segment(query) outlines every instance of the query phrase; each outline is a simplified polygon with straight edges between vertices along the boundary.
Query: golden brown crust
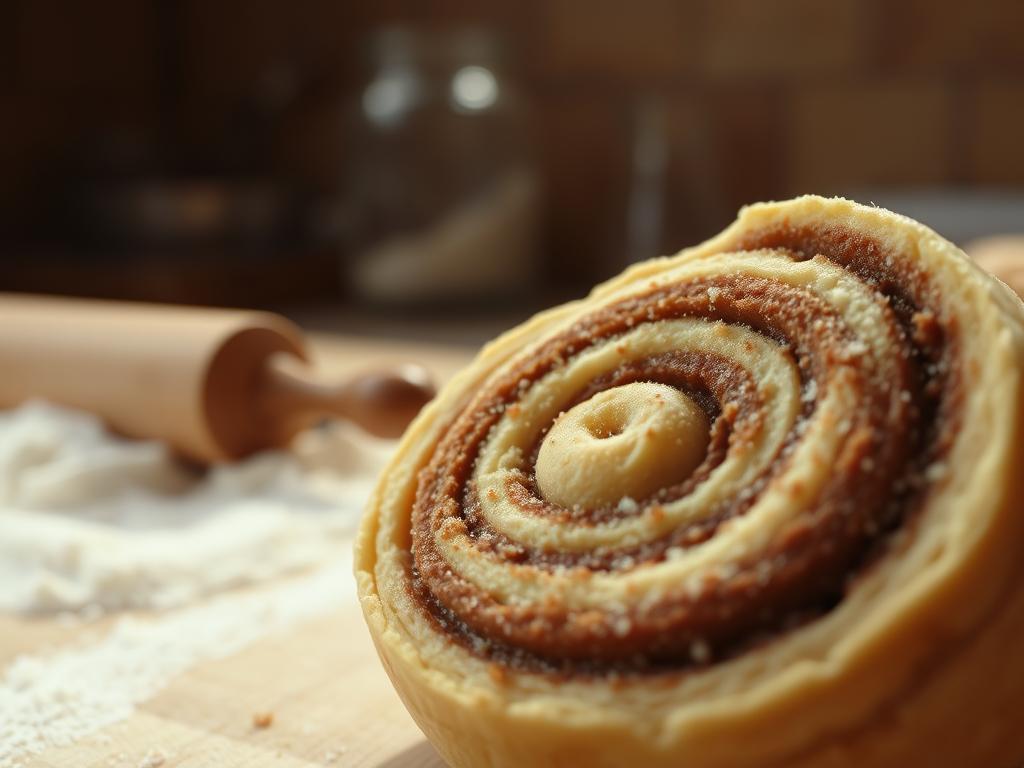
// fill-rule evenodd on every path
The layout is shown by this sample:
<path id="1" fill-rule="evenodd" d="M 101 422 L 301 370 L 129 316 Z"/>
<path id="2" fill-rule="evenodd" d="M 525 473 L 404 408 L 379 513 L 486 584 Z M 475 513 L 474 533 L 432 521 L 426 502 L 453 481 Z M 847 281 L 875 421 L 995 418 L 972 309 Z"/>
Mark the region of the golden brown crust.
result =
<path id="1" fill-rule="evenodd" d="M 1012 681 L 985 695 L 969 669 L 986 670 L 1024 624 L 1018 437 L 1021 433 L 1022 305 L 943 239 L 911 220 L 844 201 L 810 197 L 748 208 L 723 235 L 675 257 L 640 264 L 578 302 L 547 312 L 492 343 L 413 424 L 372 500 L 357 546 L 357 573 L 364 610 L 381 657 L 411 713 L 453 765 L 686 764 L 695 766 L 896 765 L 904 755 L 939 766 L 966 764 L 984 752 L 996 767 L 1024 758 L 1024 740 L 997 707 L 1024 706 L 1024 661 L 1002 660 Z M 981 697 L 968 731 L 947 697 L 970 694 Z M 919 733 L 964 733 L 962 742 L 934 749 Z M 912 731 L 892 727 L 892 717 L 913 719 Z M 989 732 L 984 744 L 968 734 Z"/>

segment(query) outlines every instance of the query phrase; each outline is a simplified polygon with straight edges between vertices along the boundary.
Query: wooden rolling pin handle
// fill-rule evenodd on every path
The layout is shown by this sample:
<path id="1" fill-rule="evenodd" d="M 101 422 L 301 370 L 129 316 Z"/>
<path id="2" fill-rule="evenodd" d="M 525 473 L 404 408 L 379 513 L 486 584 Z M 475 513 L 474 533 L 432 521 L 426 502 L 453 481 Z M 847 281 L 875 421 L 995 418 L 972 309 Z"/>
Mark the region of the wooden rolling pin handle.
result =
<path id="1" fill-rule="evenodd" d="M 418 411 L 436 394 L 430 375 L 422 366 L 406 363 L 387 370 L 363 372 L 338 385 L 328 385 L 314 380 L 307 372 L 292 365 L 292 361 L 275 356 L 268 359 L 259 388 L 258 400 L 268 422 L 277 426 L 281 431 L 279 439 L 283 442 L 318 419 L 327 416 L 339 416 L 352 421 L 371 434 L 387 438 L 399 437 Z"/>

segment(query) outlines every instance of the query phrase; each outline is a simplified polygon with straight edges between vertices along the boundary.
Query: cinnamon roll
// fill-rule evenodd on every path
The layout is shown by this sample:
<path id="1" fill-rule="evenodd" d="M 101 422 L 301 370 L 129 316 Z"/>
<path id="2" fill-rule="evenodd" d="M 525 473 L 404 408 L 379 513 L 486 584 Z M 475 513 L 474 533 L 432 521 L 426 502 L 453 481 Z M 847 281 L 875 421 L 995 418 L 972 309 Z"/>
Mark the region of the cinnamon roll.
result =
<path id="1" fill-rule="evenodd" d="M 489 344 L 414 422 L 380 481 L 358 536 L 356 572 L 364 614 L 384 665 L 409 710 L 443 757 L 453 766 L 685 766 L 692 768 L 903 766 L 1016 768 L 1024 759 L 1024 652 L 1024 462 L 1024 303 L 934 232 L 907 218 L 839 199 L 805 198 L 746 207 L 731 227 L 697 248 L 635 266 L 578 301 L 547 311 Z"/>

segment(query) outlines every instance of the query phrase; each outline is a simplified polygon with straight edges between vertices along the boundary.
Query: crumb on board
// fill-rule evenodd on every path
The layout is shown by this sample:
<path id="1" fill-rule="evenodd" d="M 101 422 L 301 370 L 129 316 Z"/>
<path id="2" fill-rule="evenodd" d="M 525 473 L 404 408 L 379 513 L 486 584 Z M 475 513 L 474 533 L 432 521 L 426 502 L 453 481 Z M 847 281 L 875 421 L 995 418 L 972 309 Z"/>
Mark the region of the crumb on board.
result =
<path id="1" fill-rule="evenodd" d="M 346 747 L 338 747 L 338 748 L 326 751 L 323 757 L 323 762 L 329 764 L 333 764 L 342 757 L 346 751 Z"/>
<path id="2" fill-rule="evenodd" d="M 161 749 L 150 749 L 138 764 L 138 768 L 160 768 L 166 763 L 166 755 Z"/>
<path id="3" fill-rule="evenodd" d="M 257 729 L 266 729 L 272 726 L 274 719 L 274 713 L 269 711 L 261 711 L 253 714 L 252 721 L 253 727 Z"/>

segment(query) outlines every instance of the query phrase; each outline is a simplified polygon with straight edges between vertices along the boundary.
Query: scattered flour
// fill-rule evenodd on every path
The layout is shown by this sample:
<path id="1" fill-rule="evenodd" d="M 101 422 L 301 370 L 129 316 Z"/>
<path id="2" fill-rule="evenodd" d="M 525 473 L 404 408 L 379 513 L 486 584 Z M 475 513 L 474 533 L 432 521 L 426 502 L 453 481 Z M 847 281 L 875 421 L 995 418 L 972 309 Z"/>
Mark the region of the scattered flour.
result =
<path id="1" fill-rule="evenodd" d="M 51 746 L 68 745 L 130 715 L 135 705 L 157 694 L 170 680 L 201 660 L 228 656 L 260 638 L 355 600 L 351 571 L 351 536 L 377 473 L 394 446 L 341 424 L 303 434 L 290 452 L 269 453 L 203 473 L 176 462 L 160 444 L 126 441 L 108 434 L 94 417 L 34 402 L 0 416 L 0 612 L 47 615 L 72 624 L 121 610 L 141 609 L 141 614 L 120 617 L 108 631 L 70 647 L 18 656 L 0 674 L 0 768 L 10 768 Z M 147 768 L 159 766 L 165 757 L 156 751 L 142 759 Z M 241 592 L 227 592 L 287 575 L 292 578 Z"/>
<path id="2" fill-rule="evenodd" d="M 0 680 L 0 768 L 14 768 L 22 758 L 39 753 L 48 747 L 66 745 L 129 716 L 135 705 L 158 693 L 166 683 L 199 661 L 230 655 L 263 636 L 283 630 L 300 621 L 316 617 L 355 600 L 350 555 L 332 565 L 280 585 L 250 593 L 223 595 L 196 607 L 181 609 L 152 619 L 122 618 L 103 639 L 53 653 L 17 657 Z"/>
<path id="3" fill-rule="evenodd" d="M 292 453 L 269 453 L 201 474 L 176 462 L 161 444 L 121 440 L 105 432 L 94 417 L 36 402 L 0 415 L 0 585 L 0 611 L 27 613 L 73 612 L 87 619 L 104 612 L 128 609 L 162 609 L 188 604 L 203 596 L 301 570 L 334 556 L 340 541 L 349 539 L 375 477 L 393 444 L 367 437 L 350 426 L 336 425 L 302 435 Z"/>

